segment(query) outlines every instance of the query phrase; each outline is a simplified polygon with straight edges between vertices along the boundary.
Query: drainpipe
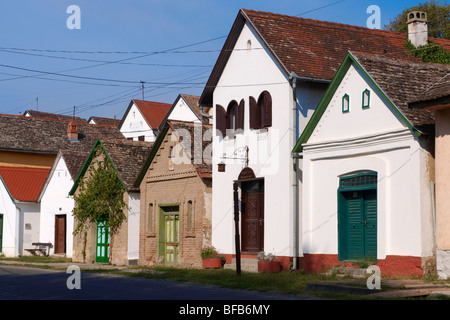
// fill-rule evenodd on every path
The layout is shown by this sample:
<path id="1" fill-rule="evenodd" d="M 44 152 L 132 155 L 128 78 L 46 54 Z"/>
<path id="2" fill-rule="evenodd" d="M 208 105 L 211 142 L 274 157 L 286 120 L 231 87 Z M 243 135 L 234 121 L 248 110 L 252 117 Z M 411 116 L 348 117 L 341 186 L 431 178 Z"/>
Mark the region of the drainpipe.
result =
<path id="1" fill-rule="evenodd" d="M 299 239 L 298 230 L 298 216 L 299 212 L 298 207 L 298 196 L 299 187 L 297 182 L 297 178 L 298 162 L 297 157 L 292 156 L 292 176 L 293 198 L 293 260 L 293 264 L 292 269 L 297 271 L 298 267 L 298 243 Z M 293 120 L 293 140 L 295 145 L 297 137 L 297 107 L 296 98 L 297 76 L 293 71 L 290 76 L 291 83 L 293 92 L 293 104 L 292 108 Z"/>

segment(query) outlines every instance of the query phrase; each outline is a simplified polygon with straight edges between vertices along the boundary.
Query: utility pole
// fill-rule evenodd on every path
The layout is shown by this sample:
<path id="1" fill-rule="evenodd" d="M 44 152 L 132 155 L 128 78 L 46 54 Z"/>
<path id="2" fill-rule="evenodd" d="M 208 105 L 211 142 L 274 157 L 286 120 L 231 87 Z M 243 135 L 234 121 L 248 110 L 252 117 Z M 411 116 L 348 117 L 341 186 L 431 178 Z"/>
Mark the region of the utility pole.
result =
<path id="1" fill-rule="evenodd" d="M 38 96 L 36 99 L 36 103 L 37 111 L 39 111 L 38 108 Z"/>
<path id="2" fill-rule="evenodd" d="M 239 276 L 241 275 L 241 260 L 240 245 L 239 224 L 239 210 L 238 189 L 238 183 L 234 181 L 233 186 L 234 210 L 235 230 L 235 238 L 236 270 L 236 275 Z"/>
<path id="3" fill-rule="evenodd" d="M 144 98 L 144 84 L 145 82 L 144 81 L 140 81 L 141 83 L 142 96 L 142 100 L 146 100 Z"/>

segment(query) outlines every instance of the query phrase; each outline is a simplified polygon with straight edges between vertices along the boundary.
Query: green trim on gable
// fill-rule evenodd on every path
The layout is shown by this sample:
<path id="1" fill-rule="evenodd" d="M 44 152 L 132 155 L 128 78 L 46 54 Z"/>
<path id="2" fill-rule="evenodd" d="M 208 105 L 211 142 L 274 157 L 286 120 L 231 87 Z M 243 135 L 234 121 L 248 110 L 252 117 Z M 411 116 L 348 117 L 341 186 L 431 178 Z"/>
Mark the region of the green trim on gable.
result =
<path id="1" fill-rule="evenodd" d="M 302 152 L 303 148 L 302 145 L 308 141 L 328 106 L 331 100 L 346 74 L 348 70 L 353 63 L 360 69 L 367 78 L 369 83 L 375 87 L 382 98 L 384 98 L 394 111 L 413 133 L 418 137 L 420 133 L 407 119 L 399 110 L 372 78 L 354 56 L 349 51 L 344 59 L 316 109 L 302 133 L 292 151 L 292 152 L 297 153 Z"/>
<path id="2" fill-rule="evenodd" d="M 74 195 L 75 192 L 78 187 L 80 181 L 84 176 L 89 166 L 93 159 L 94 153 L 94 151 L 99 144 L 100 144 L 107 158 L 110 162 L 113 168 L 120 180 L 125 190 L 127 190 L 127 189 L 120 175 L 115 167 L 113 162 L 109 155 L 100 139 L 101 138 L 98 138 L 90 152 L 90 153 L 85 162 L 78 176 L 75 181 L 73 186 L 69 192 L 70 196 Z"/>
<path id="3" fill-rule="evenodd" d="M 146 161 L 137 178 L 134 186 L 139 187 L 147 171 L 150 166 L 160 147 L 170 127 L 170 125 L 166 122 L 163 128 L 159 134 L 158 135 L 156 140 Z"/>

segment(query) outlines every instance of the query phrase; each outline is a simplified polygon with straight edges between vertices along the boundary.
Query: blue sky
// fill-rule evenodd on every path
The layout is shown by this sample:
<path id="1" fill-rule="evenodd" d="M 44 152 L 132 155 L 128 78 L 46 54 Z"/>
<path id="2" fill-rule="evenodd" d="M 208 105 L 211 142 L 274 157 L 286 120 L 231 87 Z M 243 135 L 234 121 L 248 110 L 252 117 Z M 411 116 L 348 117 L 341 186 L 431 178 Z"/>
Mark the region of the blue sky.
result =
<path id="1" fill-rule="evenodd" d="M 1 2 L 0 9 L 0 113 L 21 114 L 27 109 L 66 114 L 72 114 L 75 105 L 76 115 L 88 119 L 91 115 L 122 118 L 131 98 L 142 99 L 141 81 L 144 81 L 144 100 L 172 103 L 179 93 L 200 95 L 227 35 L 240 8 L 252 9 L 299 16 L 307 18 L 364 26 L 370 15 L 366 11 L 370 5 L 378 5 L 381 15 L 381 27 L 387 24 L 406 8 L 417 5 L 420 1 L 324 0 L 317 1 L 289 0 L 230 1 L 216 0 L 131 0 L 127 1 L 107 0 L 17 0 Z M 66 22 L 72 13 L 65 13 L 69 5 L 77 5 L 80 9 L 81 29 L 68 29 Z"/>

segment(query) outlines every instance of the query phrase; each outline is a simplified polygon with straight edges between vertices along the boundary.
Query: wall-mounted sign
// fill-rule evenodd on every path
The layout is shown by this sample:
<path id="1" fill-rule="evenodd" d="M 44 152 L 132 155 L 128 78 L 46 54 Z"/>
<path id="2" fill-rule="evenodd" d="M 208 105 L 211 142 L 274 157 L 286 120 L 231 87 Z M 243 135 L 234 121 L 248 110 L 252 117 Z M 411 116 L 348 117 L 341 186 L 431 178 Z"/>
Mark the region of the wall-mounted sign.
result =
<path id="1" fill-rule="evenodd" d="M 255 178 L 255 175 L 252 169 L 248 167 L 245 167 L 240 173 L 238 179 L 239 180 L 243 180 Z"/>

